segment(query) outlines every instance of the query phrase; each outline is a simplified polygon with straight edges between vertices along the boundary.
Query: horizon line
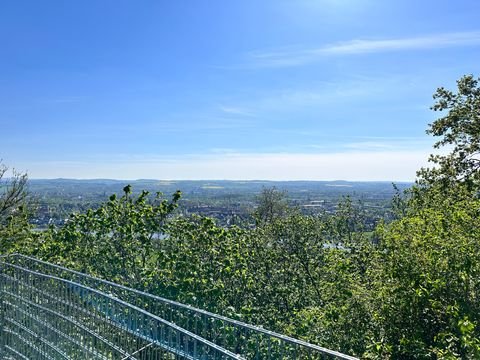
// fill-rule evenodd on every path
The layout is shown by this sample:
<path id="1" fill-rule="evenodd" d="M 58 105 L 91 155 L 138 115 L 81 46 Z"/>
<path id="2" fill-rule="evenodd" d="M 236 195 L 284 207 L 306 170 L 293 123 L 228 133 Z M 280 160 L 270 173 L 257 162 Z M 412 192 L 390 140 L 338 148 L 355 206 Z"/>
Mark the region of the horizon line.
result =
<path id="1" fill-rule="evenodd" d="M 35 180 L 54 181 L 58 180 L 75 181 L 114 181 L 118 182 L 129 181 L 135 182 L 142 181 L 154 181 L 177 182 L 181 182 L 192 181 L 196 182 L 211 181 L 240 182 L 347 182 L 351 183 L 360 182 L 371 182 L 409 183 L 413 183 L 416 181 L 408 180 L 354 180 L 332 179 L 318 179 L 314 180 L 310 179 L 294 179 L 290 180 L 286 179 L 220 179 L 209 178 L 201 179 L 167 179 L 145 178 L 130 179 L 108 178 L 69 178 L 65 177 L 47 178 L 40 177 L 30 178 L 29 176 L 28 180 Z"/>

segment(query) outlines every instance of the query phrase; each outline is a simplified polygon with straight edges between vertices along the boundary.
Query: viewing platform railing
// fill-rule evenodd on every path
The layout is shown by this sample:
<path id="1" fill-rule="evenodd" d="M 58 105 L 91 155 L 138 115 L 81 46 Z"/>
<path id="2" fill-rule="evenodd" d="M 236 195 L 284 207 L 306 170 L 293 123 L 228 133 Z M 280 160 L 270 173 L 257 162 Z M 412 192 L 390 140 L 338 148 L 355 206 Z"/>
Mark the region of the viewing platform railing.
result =
<path id="1" fill-rule="evenodd" d="M 352 360 L 356 358 L 216 314 L 120 285 L 30 257 L 17 254 L 0 257 L 0 359 L 273 359 L 343 359 Z"/>

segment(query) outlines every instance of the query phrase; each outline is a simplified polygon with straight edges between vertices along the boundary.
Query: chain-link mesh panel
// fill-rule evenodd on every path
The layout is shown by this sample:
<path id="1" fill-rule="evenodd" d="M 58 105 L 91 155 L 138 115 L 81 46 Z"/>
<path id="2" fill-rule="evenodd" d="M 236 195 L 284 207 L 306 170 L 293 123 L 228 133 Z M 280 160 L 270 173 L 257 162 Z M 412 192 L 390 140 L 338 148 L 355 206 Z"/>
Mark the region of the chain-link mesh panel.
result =
<path id="1" fill-rule="evenodd" d="M 351 360 L 356 358 L 327 349 L 183 304 L 132 289 L 29 257 L 16 254 L 3 259 L 0 263 L 2 310 L 0 320 L 3 325 L 0 349 L 5 359 L 51 359 L 71 358 L 76 359 L 170 359 L 179 358 L 202 359 L 334 359 L 332 358 Z"/>

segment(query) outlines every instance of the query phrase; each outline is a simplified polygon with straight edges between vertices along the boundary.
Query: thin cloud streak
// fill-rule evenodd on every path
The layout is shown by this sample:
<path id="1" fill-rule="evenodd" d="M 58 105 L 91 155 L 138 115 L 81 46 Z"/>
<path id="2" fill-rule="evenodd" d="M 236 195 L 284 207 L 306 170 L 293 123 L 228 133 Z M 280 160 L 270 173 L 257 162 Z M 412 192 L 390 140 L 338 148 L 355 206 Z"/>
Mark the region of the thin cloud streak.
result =
<path id="1" fill-rule="evenodd" d="M 326 47 L 321 50 L 328 54 L 357 54 L 373 52 L 418 49 L 430 49 L 457 46 L 468 46 L 480 44 L 480 32 L 475 32 L 454 33 L 446 34 L 440 34 L 429 36 L 409 38 L 378 40 L 356 40 Z"/>
<path id="2" fill-rule="evenodd" d="M 389 150 L 394 151 L 400 151 L 413 149 L 432 148 L 433 142 L 431 138 L 424 137 L 420 138 L 411 138 L 407 139 L 397 138 L 392 138 L 383 140 L 359 141 L 347 143 L 340 145 L 347 149 L 350 149 L 354 151 L 385 151 Z"/>
<path id="3" fill-rule="evenodd" d="M 469 32 L 458 32 L 452 33 L 436 34 L 425 36 L 403 38 L 385 39 L 356 39 L 348 41 L 331 44 L 316 48 L 293 49 L 283 51 L 261 52 L 253 52 L 249 54 L 249 62 L 246 66 L 257 67 L 283 67 L 298 66 L 317 61 L 327 56 L 353 55 L 394 51 L 422 50 L 466 46 L 473 46 L 480 45 L 480 31 L 473 31 Z"/>
<path id="4" fill-rule="evenodd" d="M 252 112 L 246 109 L 240 107 L 226 106 L 223 105 L 219 106 L 219 108 L 222 112 L 233 115 L 246 116 L 250 117 L 255 115 Z"/>

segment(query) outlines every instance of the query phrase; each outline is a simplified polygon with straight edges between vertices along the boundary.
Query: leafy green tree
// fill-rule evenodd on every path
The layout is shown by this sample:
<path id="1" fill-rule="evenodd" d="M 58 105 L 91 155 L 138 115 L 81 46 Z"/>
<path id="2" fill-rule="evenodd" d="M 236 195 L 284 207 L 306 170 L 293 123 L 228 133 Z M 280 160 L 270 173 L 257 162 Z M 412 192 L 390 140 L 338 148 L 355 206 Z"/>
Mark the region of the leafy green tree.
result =
<path id="1" fill-rule="evenodd" d="M 401 207 L 396 220 L 377 229 L 380 242 L 368 273 L 373 281 L 370 294 L 373 324 L 371 341 L 364 356 L 371 358 L 430 359 L 472 359 L 480 357 L 479 301 L 480 225 L 478 192 L 480 188 L 480 90 L 478 81 L 470 75 L 459 79 L 457 93 L 441 88 L 436 91 L 433 110 L 442 112 L 443 116 L 431 124 L 427 132 L 432 135 L 442 137 L 434 146 L 438 149 L 445 147 L 445 154 L 431 155 L 430 160 L 435 167 L 419 170 L 417 183 L 400 202 Z"/>
<path id="2" fill-rule="evenodd" d="M 381 238 L 381 245 L 369 274 L 376 284 L 373 288 L 374 304 L 377 332 L 370 348 L 374 353 L 393 358 L 412 359 L 451 358 L 479 358 L 480 352 L 480 304 L 478 300 L 480 293 L 480 229 L 478 217 L 480 209 L 480 201 L 475 199 L 452 202 L 438 196 L 438 201 L 412 213 L 384 228 Z"/>
<path id="3" fill-rule="evenodd" d="M 431 109 L 440 112 L 444 115 L 432 123 L 427 131 L 428 134 L 442 138 L 433 145 L 437 150 L 446 146 L 449 151 L 446 155 L 441 154 L 431 155 L 430 160 L 436 166 L 429 169 L 423 169 L 418 173 L 421 185 L 441 184 L 443 188 L 447 188 L 454 183 L 461 183 L 466 185 L 469 189 L 478 191 L 480 187 L 480 79 L 476 79 L 471 75 L 466 75 L 457 81 L 457 93 L 440 87 L 434 95 L 435 103 Z"/>
<path id="4" fill-rule="evenodd" d="M 327 217 L 304 216 L 297 214 L 277 218 L 254 229 L 226 228 L 218 227 L 212 219 L 200 217 L 178 218 L 170 222 L 165 230 L 168 235 L 159 245 L 155 278 L 149 291 L 181 301 L 311 341 L 353 353 L 361 353 L 366 346 L 363 334 L 369 323 L 365 307 L 364 277 L 368 253 L 360 251 L 362 238 L 367 246 L 372 243 L 360 235 L 359 224 L 348 223 L 351 227 L 345 231 L 344 221 L 348 211 L 354 211 L 346 206 L 336 220 Z M 343 244 L 355 244 L 356 251 L 348 251 L 338 245 L 339 230 L 345 235 L 347 230 L 355 232 L 350 243 L 346 239 Z M 351 332 L 352 326 L 360 331 L 354 337 Z"/>
<path id="5" fill-rule="evenodd" d="M 257 206 L 254 212 L 254 217 L 256 220 L 257 224 L 262 224 L 266 223 L 271 222 L 276 218 L 285 216 L 290 213 L 292 210 L 288 203 L 287 192 L 278 190 L 276 187 L 269 187 L 271 188 L 264 187 L 261 192 L 257 197 Z"/>
<path id="6" fill-rule="evenodd" d="M 60 230 L 53 227 L 43 235 L 43 241 L 40 246 L 35 252 L 38 256 L 111 280 L 141 288 L 146 286 L 155 270 L 156 258 L 156 247 L 163 234 L 165 223 L 177 206 L 181 194 L 178 190 L 173 196 L 171 201 L 162 198 L 162 194 L 158 192 L 152 200 L 147 191 L 143 191 L 137 196 L 132 195 L 131 185 L 124 187 L 124 194 L 119 198 L 113 195 L 97 209 L 91 209 L 82 214 L 73 214 L 65 225 Z"/>
<path id="7" fill-rule="evenodd" d="M 191 218 L 177 218 L 168 224 L 166 231 L 168 235 L 159 245 L 157 261 L 156 265 L 159 270 L 158 277 L 154 282 L 155 286 L 152 291 L 166 295 L 174 299 L 215 311 L 237 317 L 237 313 L 241 312 L 243 308 L 252 294 L 251 287 L 254 280 L 248 277 L 248 266 L 254 253 L 248 231 L 234 226 L 227 228 L 223 228 L 216 225 L 214 220 L 206 217 L 195 216 Z"/>
<path id="8" fill-rule="evenodd" d="M 369 234 L 364 231 L 364 214 L 361 208 L 347 198 L 338 205 L 337 213 L 320 216 L 300 216 L 289 218 L 290 222 L 272 224 L 276 238 L 280 241 L 278 256 L 284 260 L 292 270 L 285 277 L 285 283 L 290 284 L 287 291 L 293 294 L 289 297 L 297 300 L 290 312 L 275 314 L 274 319 L 283 319 L 284 323 L 276 328 L 297 337 L 351 354 L 362 354 L 368 342 L 367 334 L 371 325 L 369 287 L 371 283 L 368 273 L 376 249 Z M 289 282 L 289 278 L 297 280 Z"/>

